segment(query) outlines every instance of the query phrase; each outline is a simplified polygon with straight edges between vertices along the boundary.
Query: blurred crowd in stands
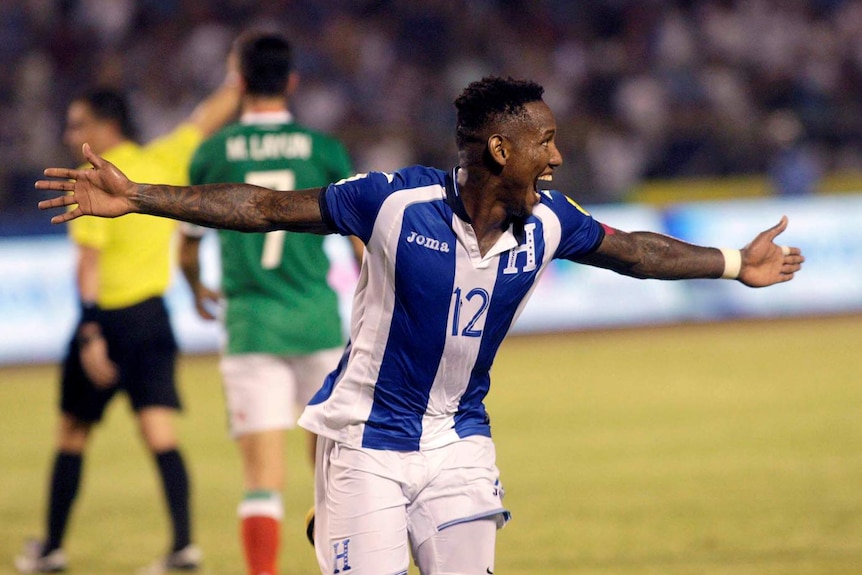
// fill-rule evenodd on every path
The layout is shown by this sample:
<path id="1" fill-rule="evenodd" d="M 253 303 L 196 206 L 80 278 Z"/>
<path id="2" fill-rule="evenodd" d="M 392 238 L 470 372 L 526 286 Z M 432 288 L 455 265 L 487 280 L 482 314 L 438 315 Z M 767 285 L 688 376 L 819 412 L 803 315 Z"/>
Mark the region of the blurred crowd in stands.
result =
<path id="1" fill-rule="evenodd" d="M 529 78 L 541 83 L 559 124 L 558 142 L 566 162 L 556 178 L 556 186 L 585 202 L 623 201 L 634 185 L 649 179 L 771 173 L 780 193 L 807 193 L 825 171 L 862 171 L 862 2 L 855 0 L 80 0 L 1 0 L 0 5 L 0 170 L 0 206 L 33 205 L 32 183 L 42 167 L 73 162 L 61 142 L 65 106 L 74 93 L 95 83 L 124 88 L 131 95 L 142 141 L 159 135 L 188 113 L 191 106 L 223 79 L 225 54 L 238 31 L 251 27 L 279 28 L 294 37 L 301 83 L 294 111 L 302 123 L 331 132 L 345 141 L 359 170 L 390 169 L 417 162 L 443 167 L 455 165 L 453 100 L 468 82 L 489 74 Z"/>

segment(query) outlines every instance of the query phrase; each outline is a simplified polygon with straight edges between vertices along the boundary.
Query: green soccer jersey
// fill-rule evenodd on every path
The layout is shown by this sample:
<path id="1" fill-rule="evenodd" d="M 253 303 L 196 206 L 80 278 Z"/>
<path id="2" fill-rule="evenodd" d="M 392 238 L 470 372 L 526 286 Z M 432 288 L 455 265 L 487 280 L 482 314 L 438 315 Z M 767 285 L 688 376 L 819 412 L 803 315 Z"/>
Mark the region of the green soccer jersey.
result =
<path id="1" fill-rule="evenodd" d="M 330 263 L 322 248 L 323 236 L 282 231 L 256 234 L 219 230 L 222 270 L 222 289 L 227 305 L 224 322 L 228 336 L 226 354 L 269 353 L 284 355 L 298 355 L 343 345 L 343 339 L 337 296 L 326 280 Z M 323 186 L 352 175 L 352 167 L 345 149 L 337 140 L 293 123 L 288 113 L 244 114 L 240 122 L 227 127 L 203 143 L 196 152 L 190 167 L 191 184 L 242 182 L 279 190 L 293 190 Z"/>

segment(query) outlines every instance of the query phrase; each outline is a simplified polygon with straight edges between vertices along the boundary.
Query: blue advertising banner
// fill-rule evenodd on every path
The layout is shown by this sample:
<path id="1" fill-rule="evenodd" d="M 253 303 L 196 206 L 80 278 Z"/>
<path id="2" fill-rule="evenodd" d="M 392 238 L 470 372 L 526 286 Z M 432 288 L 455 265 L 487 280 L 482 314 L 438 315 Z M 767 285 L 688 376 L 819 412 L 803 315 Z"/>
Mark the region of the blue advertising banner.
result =
<path id="1" fill-rule="evenodd" d="M 641 205 L 602 205 L 588 208 L 598 220 L 625 231 L 648 230 L 666 233 L 693 243 L 720 247 L 741 248 L 761 231 L 777 223 L 783 214 L 790 218 L 790 226 L 777 242 L 801 247 L 807 261 L 794 281 L 765 289 L 750 289 L 734 281 L 669 281 L 639 280 L 568 262 L 555 262 L 545 273 L 513 330 L 520 333 L 585 329 L 663 323 L 707 321 L 749 317 L 770 317 L 862 312 L 862 195 L 838 195 L 788 199 L 757 199 L 679 204 L 663 208 Z M 59 361 L 78 316 L 74 280 L 75 249 L 64 236 L 0 238 L 0 363 L 29 363 Z M 180 345 L 185 353 L 217 352 L 223 337 L 218 323 L 201 320 L 196 314 L 188 288 L 177 271 L 167 299 Z M 333 264 L 329 279 L 340 296 L 346 331 L 357 270 L 347 239 L 328 237 L 325 248 Z M 206 284 L 218 286 L 218 250 L 215 234 L 206 235 L 203 245 L 203 267 Z"/>

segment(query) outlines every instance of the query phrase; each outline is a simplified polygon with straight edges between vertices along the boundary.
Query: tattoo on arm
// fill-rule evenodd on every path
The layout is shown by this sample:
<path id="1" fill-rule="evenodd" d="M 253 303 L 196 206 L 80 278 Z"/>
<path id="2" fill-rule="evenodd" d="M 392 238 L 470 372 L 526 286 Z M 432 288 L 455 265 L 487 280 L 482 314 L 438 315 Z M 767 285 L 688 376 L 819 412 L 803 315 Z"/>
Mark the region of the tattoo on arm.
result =
<path id="1" fill-rule="evenodd" d="M 606 235 L 599 249 L 582 260 L 584 263 L 613 270 L 621 274 L 642 279 L 652 278 L 669 280 L 674 279 L 713 278 L 720 277 L 724 264 L 720 250 L 690 244 L 669 236 L 652 232 L 635 232 L 629 233 L 619 232 Z"/>
<path id="2" fill-rule="evenodd" d="M 276 229 L 323 234 L 331 232 L 322 222 L 318 200 L 319 188 L 287 192 L 283 192 L 246 184 L 213 184 L 194 186 L 141 185 L 132 199 L 143 213 L 176 219 L 214 228 L 251 232 L 264 232 Z"/>

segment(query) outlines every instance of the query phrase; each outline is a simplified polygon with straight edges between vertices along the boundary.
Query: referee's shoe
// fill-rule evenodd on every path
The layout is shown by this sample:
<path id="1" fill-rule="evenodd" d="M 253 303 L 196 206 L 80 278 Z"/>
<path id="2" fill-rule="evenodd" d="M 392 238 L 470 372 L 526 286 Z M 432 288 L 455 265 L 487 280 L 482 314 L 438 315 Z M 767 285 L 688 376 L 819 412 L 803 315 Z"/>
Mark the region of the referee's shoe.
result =
<path id="1" fill-rule="evenodd" d="M 203 561 L 203 554 L 200 548 L 193 544 L 190 544 L 185 547 L 177 551 L 171 553 L 149 566 L 139 570 L 136 575 L 160 575 L 170 572 L 189 572 L 196 571 L 201 565 Z"/>
<path id="2" fill-rule="evenodd" d="M 44 555 L 42 543 L 36 540 L 27 540 L 21 554 L 15 557 L 14 564 L 19 573 L 25 574 L 42 573 L 56 573 L 65 571 L 67 567 L 67 559 L 62 549 L 55 549 Z"/>

